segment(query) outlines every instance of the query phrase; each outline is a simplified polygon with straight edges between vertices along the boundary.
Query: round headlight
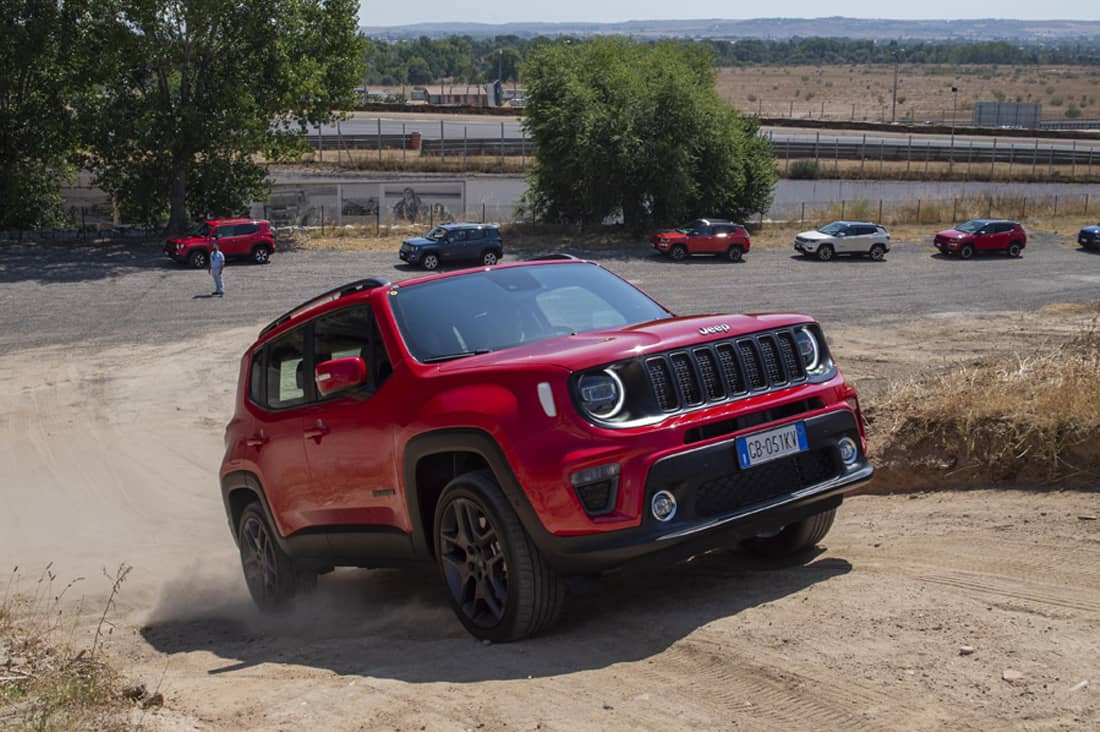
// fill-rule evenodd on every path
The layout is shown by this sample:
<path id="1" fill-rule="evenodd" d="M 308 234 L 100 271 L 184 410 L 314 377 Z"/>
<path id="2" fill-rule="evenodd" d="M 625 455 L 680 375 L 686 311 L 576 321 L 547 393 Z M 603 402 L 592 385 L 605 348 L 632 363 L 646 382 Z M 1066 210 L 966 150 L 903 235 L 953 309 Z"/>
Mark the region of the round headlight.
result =
<path id="1" fill-rule="evenodd" d="M 581 405 L 591 416 L 601 419 L 610 419 L 620 412 L 624 404 L 625 392 L 621 381 L 618 376 L 608 369 L 601 372 L 586 374 L 581 377 L 578 382 L 578 391 Z"/>
<path id="2" fill-rule="evenodd" d="M 800 328 L 794 332 L 795 340 L 803 366 L 807 372 L 812 372 L 817 369 L 820 364 L 820 348 L 816 337 L 807 328 Z"/>

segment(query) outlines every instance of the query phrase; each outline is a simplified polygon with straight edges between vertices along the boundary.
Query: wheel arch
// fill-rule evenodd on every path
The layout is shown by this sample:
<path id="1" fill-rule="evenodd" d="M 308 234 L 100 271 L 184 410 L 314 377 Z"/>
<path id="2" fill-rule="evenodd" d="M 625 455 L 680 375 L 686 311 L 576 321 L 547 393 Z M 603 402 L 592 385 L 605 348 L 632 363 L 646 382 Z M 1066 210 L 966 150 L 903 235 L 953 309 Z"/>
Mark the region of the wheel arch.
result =
<path id="1" fill-rule="evenodd" d="M 286 552 L 288 548 L 283 537 L 278 529 L 278 523 L 275 521 L 261 483 L 256 475 L 248 471 L 237 471 L 225 474 L 221 481 L 222 497 L 234 542 L 238 541 L 238 528 L 241 516 L 247 505 L 254 502 L 259 504 L 271 526 L 275 529 L 274 533 L 279 544 Z"/>
<path id="2" fill-rule="evenodd" d="M 484 430 L 473 428 L 456 428 L 433 431 L 414 437 L 406 446 L 402 459 L 403 478 L 407 508 L 413 537 L 414 552 L 418 557 L 431 558 L 434 552 L 432 536 L 435 508 L 444 488 L 454 477 L 474 470 L 487 469 L 493 474 L 505 497 L 516 512 L 529 535 L 534 539 L 539 535 L 541 524 L 498 442 Z"/>

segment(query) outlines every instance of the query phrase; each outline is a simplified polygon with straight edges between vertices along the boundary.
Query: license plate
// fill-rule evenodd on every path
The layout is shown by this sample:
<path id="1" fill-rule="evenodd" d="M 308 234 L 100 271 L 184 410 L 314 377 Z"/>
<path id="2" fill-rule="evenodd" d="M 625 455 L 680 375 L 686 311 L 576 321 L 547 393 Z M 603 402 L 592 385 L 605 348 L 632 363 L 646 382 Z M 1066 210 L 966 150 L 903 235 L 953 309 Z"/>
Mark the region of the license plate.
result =
<path id="1" fill-rule="evenodd" d="M 771 430 L 757 433 L 736 439 L 736 446 L 740 467 L 745 469 L 780 458 L 808 450 L 808 443 L 804 424 L 799 422 L 794 424 Z"/>

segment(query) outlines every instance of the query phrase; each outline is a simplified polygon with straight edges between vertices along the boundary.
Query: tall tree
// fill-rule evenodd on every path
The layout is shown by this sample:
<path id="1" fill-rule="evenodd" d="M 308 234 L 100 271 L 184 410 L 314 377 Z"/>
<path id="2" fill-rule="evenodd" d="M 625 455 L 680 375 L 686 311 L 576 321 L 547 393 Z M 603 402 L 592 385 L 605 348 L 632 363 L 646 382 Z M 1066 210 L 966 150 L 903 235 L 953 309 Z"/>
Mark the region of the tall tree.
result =
<path id="1" fill-rule="evenodd" d="M 101 185 L 113 193 L 125 212 L 151 223 L 162 222 L 167 211 L 169 232 L 183 231 L 189 217 L 232 213 L 265 191 L 266 172 L 254 161 L 258 154 L 274 160 L 299 150 L 303 130 L 333 120 L 336 110 L 349 108 L 355 101 L 353 91 L 363 76 L 364 41 L 357 32 L 358 0 L 102 0 L 112 11 L 100 15 L 96 49 L 108 78 L 84 122 L 89 132 L 89 164 Z"/>
<path id="2" fill-rule="evenodd" d="M 78 78 L 79 57 L 83 47 L 81 32 L 89 5 L 82 0 L 0 0 L 0 144 L 0 228 L 22 229 L 55 224 L 61 216 L 60 186 L 75 173 L 71 155 L 76 143 L 75 109 L 79 108 L 86 86 L 93 79 L 86 75 Z"/>
<path id="3" fill-rule="evenodd" d="M 777 173 L 768 142 L 759 135 L 756 121 L 743 116 L 716 95 L 713 58 L 700 47 L 673 43 L 643 44 L 622 39 L 604 38 L 578 44 L 562 42 L 535 47 L 522 71 L 527 93 L 524 124 L 539 151 L 529 174 L 528 205 L 544 220 L 574 223 L 598 223 L 619 214 L 631 229 L 675 222 L 691 215 L 723 215 L 740 219 L 768 207 Z"/>

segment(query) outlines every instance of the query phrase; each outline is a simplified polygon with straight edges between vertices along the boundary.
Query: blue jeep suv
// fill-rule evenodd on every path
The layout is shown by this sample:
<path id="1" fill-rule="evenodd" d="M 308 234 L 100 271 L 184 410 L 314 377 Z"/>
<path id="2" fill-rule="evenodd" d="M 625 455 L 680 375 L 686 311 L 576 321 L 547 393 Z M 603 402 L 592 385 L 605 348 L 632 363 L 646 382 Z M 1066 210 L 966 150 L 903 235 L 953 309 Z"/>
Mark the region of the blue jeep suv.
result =
<path id="1" fill-rule="evenodd" d="M 401 259 L 411 265 L 418 265 L 427 270 L 435 270 L 444 263 L 476 261 L 488 266 L 497 264 L 503 255 L 503 243 L 498 227 L 490 224 L 456 223 L 436 226 L 424 236 L 404 240 L 399 253 Z"/>

